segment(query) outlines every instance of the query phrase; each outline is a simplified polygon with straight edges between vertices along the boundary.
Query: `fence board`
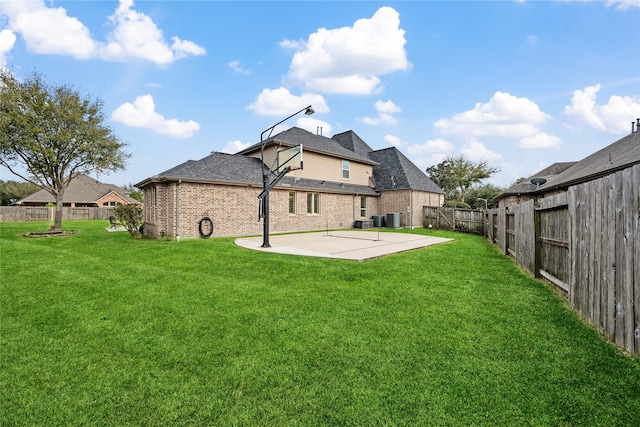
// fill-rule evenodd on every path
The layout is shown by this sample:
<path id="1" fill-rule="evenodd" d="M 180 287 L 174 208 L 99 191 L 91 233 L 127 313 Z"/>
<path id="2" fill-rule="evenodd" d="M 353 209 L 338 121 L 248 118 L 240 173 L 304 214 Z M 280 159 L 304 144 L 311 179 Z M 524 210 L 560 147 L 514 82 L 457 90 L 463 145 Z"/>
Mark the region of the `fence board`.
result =
<path id="1" fill-rule="evenodd" d="M 566 192 L 547 196 L 537 200 L 537 206 L 528 206 L 526 202 L 516 206 L 494 209 L 487 212 L 488 238 L 506 254 L 515 254 L 517 263 L 537 276 L 542 276 L 566 291 L 571 307 L 618 345 L 635 354 L 640 353 L 640 163 L 631 167 L 591 181 L 569 187 Z M 530 236 L 534 236 L 532 245 Z"/>
<path id="2" fill-rule="evenodd" d="M 634 218 L 633 223 L 634 223 L 632 233 L 631 240 L 634 246 L 632 255 L 634 262 L 633 280 L 634 286 L 634 293 L 635 297 L 634 302 L 634 352 L 640 355 L 640 241 L 639 243 L 640 235 L 640 165 L 636 165 L 632 170 L 632 174 L 630 186 L 631 202 L 631 212 Z"/>
<path id="3" fill-rule="evenodd" d="M 423 206 L 424 218 L 424 226 L 427 227 L 430 225 L 434 228 L 439 229 L 443 229 L 476 234 L 485 235 L 485 212 L 480 210 L 475 210 L 465 209 Z"/>
<path id="4" fill-rule="evenodd" d="M 0 222 L 50 221 L 54 220 L 55 207 L 11 206 L 0 206 Z M 108 220 L 109 215 L 113 215 L 114 207 L 63 207 L 63 220 Z"/>

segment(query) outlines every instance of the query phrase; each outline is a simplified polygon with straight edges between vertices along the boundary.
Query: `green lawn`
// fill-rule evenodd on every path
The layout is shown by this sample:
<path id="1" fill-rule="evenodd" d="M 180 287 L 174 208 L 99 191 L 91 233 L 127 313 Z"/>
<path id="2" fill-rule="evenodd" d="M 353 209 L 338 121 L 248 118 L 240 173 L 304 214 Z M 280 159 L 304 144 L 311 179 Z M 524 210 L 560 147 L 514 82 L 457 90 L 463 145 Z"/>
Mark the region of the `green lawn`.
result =
<path id="1" fill-rule="evenodd" d="M 0 223 L 1 278 L 0 299 L 0 425 L 170 426 L 177 425 L 308 426 L 341 425 L 427 425 L 638 426 L 640 419 L 640 359 L 624 355 L 569 310 L 565 301 L 546 285 L 531 279 L 481 237 L 433 231 L 413 231 L 457 239 L 453 242 L 364 262 L 270 254 L 236 247 L 231 238 L 185 241 L 132 240 L 127 233 L 106 233 L 107 221 L 66 221 L 62 227 L 79 231 L 73 236 L 49 238 L 23 238 L 20 233 L 47 229 L 46 223 Z"/>

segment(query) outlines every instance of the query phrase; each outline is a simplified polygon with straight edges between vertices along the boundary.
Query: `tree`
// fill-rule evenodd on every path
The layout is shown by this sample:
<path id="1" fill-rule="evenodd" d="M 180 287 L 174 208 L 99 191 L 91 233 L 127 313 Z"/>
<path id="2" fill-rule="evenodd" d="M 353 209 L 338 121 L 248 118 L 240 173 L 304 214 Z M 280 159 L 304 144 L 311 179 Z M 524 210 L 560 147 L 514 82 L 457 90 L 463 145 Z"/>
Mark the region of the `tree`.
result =
<path id="1" fill-rule="evenodd" d="M 474 184 L 479 184 L 483 180 L 488 178 L 500 169 L 489 167 L 487 161 L 483 161 L 476 163 L 469 160 L 463 155 L 449 155 L 444 161 L 434 166 L 427 168 L 426 172 L 431 178 L 445 193 L 445 203 L 449 205 L 466 206 L 465 199 L 467 193 Z"/>
<path id="2" fill-rule="evenodd" d="M 41 188 L 29 182 L 9 181 L 4 181 L 0 180 L 0 205 L 4 206 L 8 206 L 21 199 L 38 191 Z"/>
<path id="3" fill-rule="evenodd" d="M 505 190 L 505 189 L 492 184 L 486 184 L 472 187 L 467 194 L 466 199 L 472 209 L 484 209 L 486 205 L 489 209 L 498 207 L 498 201 L 494 198 Z"/>
<path id="4" fill-rule="evenodd" d="M 132 184 L 129 184 L 122 187 L 124 190 L 128 192 L 129 197 L 130 197 L 138 201 L 143 202 L 143 194 L 141 190 L 137 188 Z"/>
<path id="5" fill-rule="evenodd" d="M 139 238 L 141 234 L 140 229 L 143 223 L 143 210 L 137 205 L 130 204 L 128 205 L 117 205 L 114 210 L 114 215 L 119 222 L 123 224 L 131 236 L 135 238 Z"/>
<path id="6" fill-rule="evenodd" d="M 69 85 L 52 87 L 46 84 L 42 76 L 36 72 L 29 74 L 24 81 L 19 81 L 8 69 L 0 70 L 0 164 L 8 168 L 13 174 L 46 190 L 54 197 L 56 206 L 53 230 L 60 230 L 62 221 L 63 195 L 71 180 L 80 174 L 99 173 L 123 169 L 129 154 L 123 151 L 124 145 L 104 122 L 103 101 L 82 96 Z M 22 171 L 19 167 L 23 167 L 27 172 Z"/>

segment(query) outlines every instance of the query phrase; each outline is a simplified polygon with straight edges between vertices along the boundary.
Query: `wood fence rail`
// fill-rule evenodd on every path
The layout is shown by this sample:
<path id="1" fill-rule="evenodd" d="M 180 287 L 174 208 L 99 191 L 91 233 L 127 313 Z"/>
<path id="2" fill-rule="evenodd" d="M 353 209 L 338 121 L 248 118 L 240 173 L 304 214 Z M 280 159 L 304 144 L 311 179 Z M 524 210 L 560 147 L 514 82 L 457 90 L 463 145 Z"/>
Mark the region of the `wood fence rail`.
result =
<path id="1" fill-rule="evenodd" d="M 44 221 L 54 221 L 55 207 L 40 207 L 18 206 L 0 206 L 0 222 Z M 63 207 L 63 220 L 108 220 L 109 215 L 113 215 L 114 207 Z"/>
<path id="2" fill-rule="evenodd" d="M 424 206 L 424 227 L 428 228 L 431 224 L 431 228 L 457 231 L 482 235 L 485 235 L 485 211 L 479 210 L 452 208 Z"/>
<path id="3" fill-rule="evenodd" d="M 486 215 L 488 239 L 497 245 L 505 255 L 513 256 L 519 265 L 537 277 L 545 278 L 566 293 L 571 307 L 618 345 L 631 353 L 640 354 L 640 164 L 591 181 L 569 187 L 567 191 L 512 206 L 489 210 Z"/>

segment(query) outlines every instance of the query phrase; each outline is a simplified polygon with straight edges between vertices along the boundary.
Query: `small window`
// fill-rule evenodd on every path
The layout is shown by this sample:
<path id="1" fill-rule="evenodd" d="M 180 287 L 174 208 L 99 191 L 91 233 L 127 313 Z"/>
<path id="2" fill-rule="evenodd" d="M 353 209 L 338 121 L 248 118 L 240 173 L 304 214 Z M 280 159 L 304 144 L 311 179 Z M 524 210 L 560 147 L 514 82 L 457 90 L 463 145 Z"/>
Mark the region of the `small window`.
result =
<path id="1" fill-rule="evenodd" d="M 361 196 L 360 201 L 360 217 L 367 217 L 367 197 L 365 196 Z"/>
<path id="2" fill-rule="evenodd" d="M 288 203 L 289 214 L 296 214 L 296 192 L 289 192 Z"/>
<path id="3" fill-rule="evenodd" d="M 350 165 L 349 161 L 345 160 L 342 160 L 342 178 L 345 179 L 349 179 L 350 177 Z"/>
<path id="4" fill-rule="evenodd" d="M 319 211 L 320 197 L 319 193 L 307 193 L 307 213 L 310 214 L 319 214 Z"/>

